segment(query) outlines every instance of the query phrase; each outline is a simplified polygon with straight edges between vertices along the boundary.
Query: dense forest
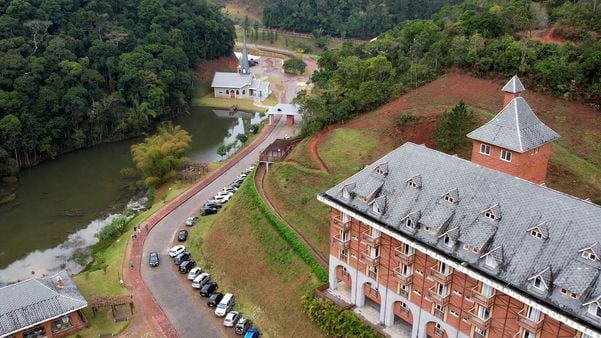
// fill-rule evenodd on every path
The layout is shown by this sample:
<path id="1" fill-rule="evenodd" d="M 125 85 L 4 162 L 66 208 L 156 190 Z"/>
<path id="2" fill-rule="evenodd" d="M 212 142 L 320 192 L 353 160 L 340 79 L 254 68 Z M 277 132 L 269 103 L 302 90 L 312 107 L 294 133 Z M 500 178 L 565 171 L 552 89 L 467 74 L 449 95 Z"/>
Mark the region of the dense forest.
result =
<path id="1" fill-rule="evenodd" d="M 427 19 L 444 5 L 462 2 L 459 0 L 367 0 L 359 1 L 337 0 L 266 0 L 263 9 L 263 21 L 266 26 L 286 30 L 336 36 L 370 39 L 391 28 L 395 25 L 409 19 Z"/>
<path id="2" fill-rule="evenodd" d="M 569 99 L 581 100 L 601 109 L 601 43 L 596 34 L 589 33 L 577 44 L 549 44 L 539 43 L 527 38 L 514 38 L 515 32 L 529 29 L 536 25 L 538 13 L 542 8 L 526 0 L 511 0 L 503 5 L 490 1 L 467 0 L 464 4 L 443 7 L 431 20 L 417 20 L 409 21 L 381 35 L 374 41 L 358 46 L 347 43 L 341 48 L 325 51 L 319 60 L 320 70 L 312 76 L 314 87 L 311 93 L 301 92 L 296 99 L 303 106 L 305 114 L 303 128 L 305 134 L 313 133 L 328 124 L 349 119 L 358 114 L 372 109 L 412 88 L 436 78 L 448 67 L 458 67 L 477 76 L 498 76 L 506 78 L 519 73 L 529 88 Z M 562 20 L 574 20 L 571 12 Z M 583 28 L 592 28 L 584 23 Z"/>
<path id="3" fill-rule="evenodd" d="M 234 25 L 222 15 L 219 8 L 202 0 L 135 0 L 125 1 L 103 0 L 9 0 L 0 2 L 0 177 L 13 173 L 18 168 L 64 151 L 102 142 L 138 135 L 160 121 L 187 110 L 193 87 L 193 78 L 189 70 L 202 60 L 231 54 L 234 44 Z"/>

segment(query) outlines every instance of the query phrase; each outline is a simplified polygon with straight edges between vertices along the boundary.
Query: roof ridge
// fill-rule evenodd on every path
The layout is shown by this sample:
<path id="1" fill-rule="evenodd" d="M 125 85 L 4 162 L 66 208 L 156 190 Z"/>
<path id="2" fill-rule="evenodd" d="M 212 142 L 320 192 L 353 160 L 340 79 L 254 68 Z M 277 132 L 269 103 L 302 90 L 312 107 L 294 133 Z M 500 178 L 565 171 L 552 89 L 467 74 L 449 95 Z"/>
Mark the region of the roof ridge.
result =
<path id="1" fill-rule="evenodd" d="M 520 150 L 522 150 L 524 149 L 522 141 L 521 133 L 522 129 L 520 127 L 519 111 L 517 107 L 517 102 L 515 97 L 511 102 L 513 102 L 515 101 L 514 105 L 516 122 L 517 132 L 518 142 Z"/>

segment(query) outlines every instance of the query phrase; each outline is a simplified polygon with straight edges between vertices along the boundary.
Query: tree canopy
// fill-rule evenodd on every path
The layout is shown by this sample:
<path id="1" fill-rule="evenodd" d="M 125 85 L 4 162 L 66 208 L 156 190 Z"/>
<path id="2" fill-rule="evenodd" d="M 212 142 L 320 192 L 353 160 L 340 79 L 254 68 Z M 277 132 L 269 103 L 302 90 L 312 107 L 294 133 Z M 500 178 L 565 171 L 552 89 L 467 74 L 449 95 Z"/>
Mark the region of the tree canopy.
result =
<path id="1" fill-rule="evenodd" d="M 98 143 L 137 135 L 153 126 L 157 122 L 186 111 L 192 94 L 193 78 L 189 70 L 202 60 L 231 54 L 234 44 L 234 25 L 221 14 L 219 8 L 205 1 L 189 0 L 162 1 L 156 0 L 111 1 L 105 0 L 86 1 L 78 0 L 7 0 L 0 8 L 0 176 L 15 164 L 20 166 L 34 163 L 38 160 L 65 151 Z"/>
<path id="2" fill-rule="evenodd" d="M 301 105 L 304 116 L 302 132 L 309 135 L 328 124 L 352 118 L 358 114 L 372 109 L 412 88 L 435 79 L 449 67 L 458 67 L 476 76 L 508 78 L 518 73 L 529 88 L 572 100 L 584 101 L 601 110 L 601 42 L 591 36 L 577 45 L 569 43 L 560 45 L 535 42 L 527 37 L 521 38 L 513 36 L 515 32 L 533 27 L 533 15 L 529 8 L 531 2 L 524 0 L 511 0 L 502 6 L 493 2 L 467 0 L 464 4 L 445 7 L 435 14 L 433 19 L 406 21 L 402 25 L 382 34 L 375 40 L 358 47 L 348 43 L 337 49 L 331 49 L 323 53 L 319 60 L 319 70 L 312 75 L 313 88 L 310 94 L 301 90 L 295 101 Z"/>
<path id="3" fill-rule="evenodd" d="M 180 167 L 189 160 L 184 156 L 189 147 L 191 140 L 191 136 L 179 126 L 174 126 L 170 123 L 164 123 L 158 127 L 157 133 L 155 135 L 145 138 L 144 142 L 131 147 L 132 157 L 137 171 L 147 187 L 153 187 L 159 185 L 175 175 L 176 169 Z"/>

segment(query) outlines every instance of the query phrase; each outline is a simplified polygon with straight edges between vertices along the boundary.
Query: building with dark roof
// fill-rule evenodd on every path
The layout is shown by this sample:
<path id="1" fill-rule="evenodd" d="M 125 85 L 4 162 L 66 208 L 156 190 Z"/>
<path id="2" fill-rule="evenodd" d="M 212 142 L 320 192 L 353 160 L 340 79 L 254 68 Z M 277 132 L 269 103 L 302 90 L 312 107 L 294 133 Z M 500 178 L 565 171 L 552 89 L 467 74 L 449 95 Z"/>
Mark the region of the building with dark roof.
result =
<path id="1" fill-rule="evenodd" d="M 88 306 L 87 302 L 66 272 L 62 271 L 54 275 L 36 279 L 31 279 L 16 283 L 0 288 L 0 337 L 13 337 L 17 338 L 26 337 L 63 337 L 69 335 L 87 326 L 87 321 L 80 310 Z"/>
<path id="2" fill-rule="evenodd" d="M 359 307 L 370 306 L 378 309 L 381 323 L 386 326 L 404 326 L 415 337 L 601 337 L 601 207 L 541 185 L 545 177 L 549 150 L 541 151 L 559 136 L 539 120 L 521 96 L 515 95 L 494 119 L 467 135 L 473 140 L 472 162 L 408 142 L 317 197 L 331 208 L 331 232 L 329 289 L 345 292 L 351 303 Z M 523 92 L 523 86 L 516 76 L 503 88 Z"/>

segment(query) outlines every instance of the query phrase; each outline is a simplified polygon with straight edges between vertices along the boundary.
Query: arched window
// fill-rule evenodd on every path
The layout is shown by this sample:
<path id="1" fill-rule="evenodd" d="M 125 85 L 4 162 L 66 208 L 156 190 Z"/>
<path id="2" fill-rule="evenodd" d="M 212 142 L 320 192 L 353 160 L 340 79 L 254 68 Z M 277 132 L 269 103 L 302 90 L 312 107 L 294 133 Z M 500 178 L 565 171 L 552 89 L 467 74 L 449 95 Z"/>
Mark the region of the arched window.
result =
<path id="1" fill-rule="evenodd" d="M 226 90 L 226 94 L 229 94 L 229 90 L 227 88 Z"/>
<path id="2" fill-rule="evenodd" d="M 236 90 L 236 95 L 239 95 L 239 90 Z"/>
<path id="3" fill-rule="evenodd" d="M 245 90 L 242 90 L 242 94 L 245 95 Z"/>

